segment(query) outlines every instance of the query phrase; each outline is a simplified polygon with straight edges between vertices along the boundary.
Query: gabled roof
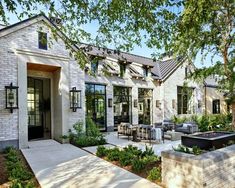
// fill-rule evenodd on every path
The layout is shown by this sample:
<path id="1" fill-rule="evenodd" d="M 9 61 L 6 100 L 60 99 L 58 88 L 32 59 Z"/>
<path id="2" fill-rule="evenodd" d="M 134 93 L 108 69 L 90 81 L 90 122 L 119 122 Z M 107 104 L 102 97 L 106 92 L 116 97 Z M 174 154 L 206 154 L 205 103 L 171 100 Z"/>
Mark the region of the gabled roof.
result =
<path id="1" fill-rule="evenodd" d="M 151 68 L 152 78 L 155 79 L 164 81 L 165 80 L 170 76 L 172 72 L 173 72 L 184 62 L 185 58 L 179 57 L 181 58 L 174 58 L 167 60 L 161 61 L 157 61 L 151 58 L 146 57 L 129 53 L 125 52 L 122 52 L 118 50 L 114 50 L 106 48 L 97 47 L 92 45 L 84 44 L 84 43 L 77 45 L 73 42 L 62 32 L 60 30 L 54 23 L 50 21 L 50 19 L 43 14 L 40 14 L 24 20 L 6 27 L 0 29 L 0 37 L 6 36 L 10 33 L 15 32 L 23 28 L 31 25 L 38 22 L 39 21 L 43 21 L 45 22 L 56 29 L 58 35 L 63 38 L 69 41 L 71 41 L 71 43 L 70 47 L 74 50 L 78 50 L 83 49 L 84 53 L 105 58 L 108 57 L 115 59 L 119 61 L 123 61 L 128 63 L 132 63 L 134 62 L 142 65 Z"/>

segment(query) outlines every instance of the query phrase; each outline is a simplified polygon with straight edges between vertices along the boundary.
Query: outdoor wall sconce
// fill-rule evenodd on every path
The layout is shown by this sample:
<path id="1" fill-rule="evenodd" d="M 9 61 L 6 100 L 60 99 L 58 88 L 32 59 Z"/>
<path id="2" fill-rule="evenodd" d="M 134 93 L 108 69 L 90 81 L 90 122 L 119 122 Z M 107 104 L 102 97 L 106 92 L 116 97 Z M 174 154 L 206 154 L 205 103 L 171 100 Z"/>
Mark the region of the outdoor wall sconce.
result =
<path id="1" fill-rule="evenodd" d="M 172 101 L 172 108 L 175 109 L 176 109 L 176 100 L 174 98 Z"/>
<path id="2" fill-rule="evenodd" d="M 161 103 L 160 100 L 156 100 L 156 107 L 159 108 L 161 107 Z"/>
<path id="3" fill-rule="evenodd" d="M 198 100 L 198 108 L 201 108 L 202 106 L 202 101 L 200 100 Z"/>
<path id="4" fill-rule="evenodd" d="M 77 112 L 75 111 L 79 108 L 81 108 L 81 90 L 77 90 L 76 87 L 73 87 L 71 91 L 70 89 L 70 108 L 71 110 L 72 108 L 73 112 Z"/>
<path id="5" fill-rule="evenodd" d="M 134 99 L 134 106 L 135 108 L 138 107 L 138 103 L 137 99 Z"/>
<path id="6" fill-rule="evenodd" d="M 18 88 L 20 87 L 16 86 L 13 86 L 12 83 L 8 86 L 5 86 L 5 88 L 6 96 L 5 94 L 6 100 L 6 109 L 10 109 L 10 112 L 13 113 L 13 109 L 18 109 Z"/>
<path id="7" fill-rule="evenodd" d="M 112 107 L 113 103 L 112 98 L 109 98 L 108 101 L 108 107 Z"/>

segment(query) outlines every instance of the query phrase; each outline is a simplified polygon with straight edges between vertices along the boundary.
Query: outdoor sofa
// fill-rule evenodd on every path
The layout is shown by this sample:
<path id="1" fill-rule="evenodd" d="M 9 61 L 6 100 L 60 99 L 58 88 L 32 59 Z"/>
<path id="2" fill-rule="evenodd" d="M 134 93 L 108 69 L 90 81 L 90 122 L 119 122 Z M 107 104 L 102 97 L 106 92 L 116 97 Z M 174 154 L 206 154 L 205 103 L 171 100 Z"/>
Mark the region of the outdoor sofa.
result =
<path id="1" fill-rule="evenodd" d="M 187 134 L 192 134 L 198 132 L 198 125 L 194 122 L 184 122 L 186 123 L 182 123 L 175 126 L 175 131 L 177 132 L 181 132 Z"/>

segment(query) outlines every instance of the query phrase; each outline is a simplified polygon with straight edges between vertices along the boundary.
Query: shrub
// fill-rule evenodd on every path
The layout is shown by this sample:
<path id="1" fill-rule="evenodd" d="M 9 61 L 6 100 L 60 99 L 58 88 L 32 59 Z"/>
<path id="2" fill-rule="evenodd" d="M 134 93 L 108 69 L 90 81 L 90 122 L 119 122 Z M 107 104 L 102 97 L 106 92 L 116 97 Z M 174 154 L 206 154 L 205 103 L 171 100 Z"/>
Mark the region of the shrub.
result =
<path id="1" fill-rule="evenodd" d="M 103 157 L 107 156 L 109 150 L 107 150 L 109 149 L 103 146 L 98 146 L 97 148 L 96 155 L 99 157 Z"/>
<path id="2" fill-rule="evenodd" d="M 138 159 L 133 159 L 132 162 L 132 170 L 136 172 L 139 172 L 145 168 L 145 161 L 142 159 L 140 159 L 136 158 Z"/>
<path id="3" fill-rule="evenodd" d="M 120 151 L 119 156 L 119 161 L 121 166 L 124 166 L 131 165 L 134 155 L 132 153 L 123 151 Z"/>
<path id="4" fill-rule="evenodd" d="M 103 134 L 101 134 L 99 130 L 96 126 L 95 124 L 90 117 L 87 117 L 86 120 L 86 132 L 83 128 L 83 124 L 82 122 L 78 122 L 73 125 L 73 126 L 75 133 L 73 133 L 70 129 L 69 132 L 69 137 L 71 142 L 78 146 L 83 147 L 93 146 L 106 144 L 106 141 Z"/>
<path id="5" fill-rule="evenodd" d="M 148 155 L 144 157 L 143 160 L 146 165 L 155 163 L 156 162 L 160 160 L 160 157 L 159 157 L 155 155 Z"/>
<path id="6" fill-rule="evenodd" d="M 6 150 L 5 148 L 6 156 L 6 163 L 7 171 L 9 176 L 9 180 L 12 182 L 11 187 L 21 188 L 22 187 L 29 188 L 34 187 L 33 181 L 32 183 L 31 180 L 33 176 L 31 172 L 24 166 L 23 162 L 19 155 L 19 153 L 16 149 L 12 148 L 7 148 Z"/>
<path id="7" fill-rule="evenodd" d="M 161 179 L 161 169 L 158 167 L 159 168 L 155 167 L 151 170 L 150 169 L 147 179 L 148 179 L 152 181 L 156 181 L 156 180 L 160 181 Z"/>
<path id="8" fill-rule="evenodd" d="M 153 148 L 151 147 L 147 147 L 149 146 L 145 145 L 145 150 L 141 155 L 142 157 L 149 156 L 153 156 L 154 154 Z"/>
<path id="9" fill-rule="evenodd" d="M 130 145 L 128 145 L 128 146 L 123 148 L 123 150 L 127 152 L 128 153 L 130 153 L 136 156 L 141 156 L 142 155 L 142 151 L 139 149 L 138 148 L 138 147 Z"/>
<path id="10" fill-rule="evenodd" d="M 120 152 L 119 148 L 116 147 L 112 149 L 109 149 L 109 151 L 107 155 L 107 159 L 110 161 L 118 161 L 119 159 Z"/>
<path id="11" fill-rule="evenodd" d="M 175 151 L 187 153 L 191 154 L 198 155 L 202 154 L 203 152 L 199 147 L 195 146 L 194 146 L 191 148 L 181 145 L 180 145 L 176 148 L 173 147 L 174 152 Z"/>

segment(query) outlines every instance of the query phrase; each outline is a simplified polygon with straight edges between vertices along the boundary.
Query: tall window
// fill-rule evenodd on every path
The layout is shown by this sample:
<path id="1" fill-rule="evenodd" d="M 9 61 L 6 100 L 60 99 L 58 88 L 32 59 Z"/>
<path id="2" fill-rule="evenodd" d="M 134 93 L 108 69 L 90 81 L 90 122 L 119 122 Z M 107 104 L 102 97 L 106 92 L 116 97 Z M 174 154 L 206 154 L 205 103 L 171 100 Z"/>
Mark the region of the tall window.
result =
<path id="1" fill-rule="evenodd" d="M 98 70 L 98 60 L 95 59 L 91 61 L 91 71 L 93 74 L 97 74 Z"/>
<path id="2" fill-rule="evenodd" d="M 150 89 L 139 88 L 138 91 L 138 110 L 139 120 L 139 124 L 146 124 L 150 125 L 151 124 L 152 114 L 152 101 L 153 91 L 154 90 Z"/>
<path id="3" fill-rule="evenodd" d="M 193 113 L 193 98 L 192 96 L 193 92 L 193 88 L 186 87 L 182 87 L 178 86 L 177 89 L 177 100 L 178 110 L 178 114 L 189 114 Z"/>
<path id="4" fill-rule="evenodd" d="M 126 69 L 126 65 L 122 63 L 120 63 L 120 77 L 123 77 L 125 73 Z"/>
<path id="5" fill-rule="evenodd" d="M 94 84 L 87 83 L 85 84 L 86 88 L 85 92 L 86 96 L 86 116 L 88 116 L 92 118 L 92 119 L 100 130 L 106 130 L 106 89 L 105 85 L 102 85 Z"/>
<path id="6" fill-rule="evenodd" d="M 219 114 L 220 112 L 220 101 L 218 98 L 217 100 L 213 100 L 212 104 L 212 108 L 213 114 Z"/>
<path id="7" fill-rule="evenodd" d="M 118 86 L 114 86 L 113 88 L 114 96 L 113 105 L 114 103 L 114 124 L 116 129 L 117 125 L 121 123 L 122 122 L 126 122 L 131 123 L 131 110 L 132 112 L 131 105 L 132 107 L 131 98 L 131 88 Z"/>
<path id="8" fill-rule="evenodd" d="M 42 32 L 38 32 L 38 45 L 39 49 L 42 49 L 47 50 L 47 33 Z"/>
<path id="9" fill-rule="evenodd" d="M 146 67 L 142 68 L 144 69 L 144 77 L 146 78 L 148 75 L 148 68 Z"/>

